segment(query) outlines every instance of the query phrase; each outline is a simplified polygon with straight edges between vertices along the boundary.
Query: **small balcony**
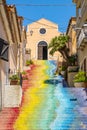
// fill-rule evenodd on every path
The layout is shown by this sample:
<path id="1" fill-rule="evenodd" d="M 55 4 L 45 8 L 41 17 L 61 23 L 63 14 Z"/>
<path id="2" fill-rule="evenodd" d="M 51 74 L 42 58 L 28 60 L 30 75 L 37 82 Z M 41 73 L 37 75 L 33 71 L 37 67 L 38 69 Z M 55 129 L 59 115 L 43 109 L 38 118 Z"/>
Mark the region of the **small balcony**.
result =
<path id="1" fill-rule="evenodd" d="M 78 37 L 77 41 L 78 49 L 80 47 L 84 47 L 85 45 L 86 42 L 87 44 L 87 24 L 84 24 L 82 28 Z"/>

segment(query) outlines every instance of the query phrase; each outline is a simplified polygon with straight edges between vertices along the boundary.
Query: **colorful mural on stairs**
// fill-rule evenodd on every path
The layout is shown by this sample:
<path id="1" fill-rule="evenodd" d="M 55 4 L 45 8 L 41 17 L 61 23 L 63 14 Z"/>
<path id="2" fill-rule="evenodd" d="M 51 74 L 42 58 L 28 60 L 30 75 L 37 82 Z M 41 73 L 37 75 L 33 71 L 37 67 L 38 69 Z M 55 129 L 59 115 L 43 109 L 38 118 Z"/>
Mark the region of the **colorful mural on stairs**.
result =
<path id="1" fill-rule="evenodd" d="M 22 104 L 21 110 L 19 116 L 14 125 L 14 129 L 17 130 L 78 130 L 82 129 L 83 126 L 81 126 L 81 117 L 77 111 L 77 109 L 74 109 L 78 106 L 77 102 L 71 102 L 70 99 L 75 98 L 74 90 L 73 89 L 65 88 L 64 87 L 61 81 L 61 78 L 58 79 L 58 76 L 56 79 L 54 76 L 55 66 L 55 62 L 53 61 L 38 61 L 36 66 L 32 71 L 32 73 L 29 78 L 30 78 L 30 84 L 24 94 L 24 100 Z M 85 125 L 84 123 L 84 127 L 85 129 Z M 87 118 L 86 116 L 85 119 Z"/>
<path id="2" fill-rule="evenodd" d="M 27 90 L 24 94 L 25 95 L 24 102 L 23 101 L 22 106 L 20 114 L 14 125 L 14 129 L 17 130 L 22 130 L 20 129 L 29 130 L 48 130 L 50 124 L 55 117 L 56 116 L 55 109 L 58 104 L 58 103 L 55 99 L 54 94 L 53 96 L 55 88 L 50 83 L 50 85 L 45 83 L 49 78 L 53 76 L 52 70 L 56 68 L 55 67 L 51 62 L 43 61 L 38 61 L 37 67 L 32 71 L 32 76 L 31 74 L 29 78 L 30 78 L 31 86 L 29 86 Z"/>
<path id="3" fill-rule="evenodd" d="M 79 109 L 82 108 L 87 107 L 87 103 L 83 104 L 85 103 L 82 104 L 82 98 L 79 98 L 79 92 L 81 97 L 82 89 L 83 88 L 68 88 L 62 84 L 62 78 L 59 76 L 54 76 L 54 72 L 56 68 L 55 61 L 35 61 L 35 65 L 33 66 L 32 70 L 28 70 L 27 73 L 29 80 L 24 82 L 23 85 L 23 97 L 21 107 L 17 110 L 17 107 L 16 110 L 18 114 L 16 114 L 15 120 L 9 120 L 13 122 L 7 123 L 12 125 L 10 126 L 12 127 L 9 126 L 9 130 L 87 130 L 87 116 L 86 112 L 85 114 Z M 8 128 L 5 127 L 5 130 L 8 130 Z M 76 100 L 79 99 L 78 101 Z"/>

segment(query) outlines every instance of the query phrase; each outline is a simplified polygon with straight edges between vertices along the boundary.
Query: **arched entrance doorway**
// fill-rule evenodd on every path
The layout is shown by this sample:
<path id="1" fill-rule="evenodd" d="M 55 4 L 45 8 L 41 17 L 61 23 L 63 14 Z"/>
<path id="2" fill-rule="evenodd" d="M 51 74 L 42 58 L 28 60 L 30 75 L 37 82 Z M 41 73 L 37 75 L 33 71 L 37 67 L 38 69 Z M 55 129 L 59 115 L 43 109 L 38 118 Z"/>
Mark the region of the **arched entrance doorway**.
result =
<path id="1" fill-rule="evenodd" d="M 44 41 L 42 41 L 38 43 L 38 59 L 41 60 L 47 60 L 48 58 L 48 54 L 47 43 Z"/>

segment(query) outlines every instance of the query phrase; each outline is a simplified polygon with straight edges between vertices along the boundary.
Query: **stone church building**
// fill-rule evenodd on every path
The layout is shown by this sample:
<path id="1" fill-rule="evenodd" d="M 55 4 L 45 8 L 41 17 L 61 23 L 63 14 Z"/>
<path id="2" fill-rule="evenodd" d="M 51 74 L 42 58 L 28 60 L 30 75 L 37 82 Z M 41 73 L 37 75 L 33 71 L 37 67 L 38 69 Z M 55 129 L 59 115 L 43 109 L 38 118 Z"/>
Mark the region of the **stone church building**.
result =
<path id="1" fill-rule="evenodd" d="M 30 58 L 32 59 L 39 60 L 58 60 L 56 59 L 62 60 L 62 58 L 61 54 L 57 52 L 52 56 L 49 54 L 49 51 L 48 46 L 52 38 L 56 37 L 54 36 L 59 36 L 61 34 L 58 30 L 58 25 L 44 18 L 41 19 L 32 23 L 27 26 L 27 41 L 26 50 L 29 50 L 30 54 Z"/>

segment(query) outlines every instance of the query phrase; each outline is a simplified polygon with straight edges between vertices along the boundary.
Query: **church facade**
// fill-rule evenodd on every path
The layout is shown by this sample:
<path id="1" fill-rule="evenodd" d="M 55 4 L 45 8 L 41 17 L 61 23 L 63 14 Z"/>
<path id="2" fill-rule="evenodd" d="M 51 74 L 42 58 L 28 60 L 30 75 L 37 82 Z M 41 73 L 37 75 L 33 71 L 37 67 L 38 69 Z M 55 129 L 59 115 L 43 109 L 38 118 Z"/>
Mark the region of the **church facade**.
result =
<path id="1" fill-rule="evenodd" d="M 56 52 L 52 57 L 49 53 L 50 49 L 49 51 L 48 46 L 52 38 L 56 37 L 54 36 L 59 36 L 61 34 L 58 30 L 58 25 L 46 19 L 43 18 L 35 22 L 32 22 L 34 23 L 28 25 L 27 28 L 27 42 L 26 49 L 29 50 L 30 50 L 30 57 L 31 59 L 40 60 L 57 60 L 58 56 L 60 59 L 61 61 L 61 54 L 58 52 Z"/>

